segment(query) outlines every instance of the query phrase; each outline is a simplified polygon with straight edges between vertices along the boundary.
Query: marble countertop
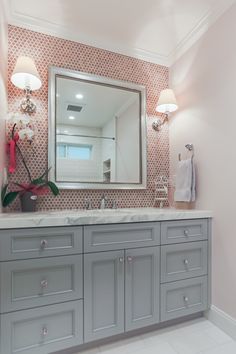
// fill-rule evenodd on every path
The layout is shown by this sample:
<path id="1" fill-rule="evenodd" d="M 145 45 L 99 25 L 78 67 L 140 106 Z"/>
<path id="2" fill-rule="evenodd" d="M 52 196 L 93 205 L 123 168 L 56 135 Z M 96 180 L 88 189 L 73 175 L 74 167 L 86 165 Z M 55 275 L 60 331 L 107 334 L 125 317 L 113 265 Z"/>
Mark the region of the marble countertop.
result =
<path id="1" fill-rule="evenodd" d="M 125 209 L 119 209 L 115 210 L 111 209 L 99 210 L 68 210 L 50 211 L 27 213 L 6 213 L 0 214 L 0 229 L 16 229 L 23 228 L 44 227 L 63 226 L 103 224 L 120 223 L 145 222 L 175 220 L 197 219 L 202 218 L 209 218 L 213 217 L 213 212 L 206 210 L 188 210 L 168 209 L 146 208 L 129 208 Z"/>

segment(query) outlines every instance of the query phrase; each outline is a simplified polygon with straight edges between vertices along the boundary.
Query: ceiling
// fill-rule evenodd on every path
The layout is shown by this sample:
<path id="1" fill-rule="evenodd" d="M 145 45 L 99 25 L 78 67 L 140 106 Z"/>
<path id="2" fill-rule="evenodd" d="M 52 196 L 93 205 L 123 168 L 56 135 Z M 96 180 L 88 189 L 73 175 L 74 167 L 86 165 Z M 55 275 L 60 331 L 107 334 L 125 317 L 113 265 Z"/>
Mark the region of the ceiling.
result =
<path id="1" fill-rule="evenodd" d="M 9 23 L 18 26 L 45 33 L 72 40 L 156 63 L 170 66 L 218 19 L 236 0 L 106 0 L 8 0 Z"/>
<path id="2" fill-rule="evenodd" d="M 81 81 L 58 77 L 56 80 L 56 88 L 57 86 L 56 100 L 57 124 L 62 125 L 66 125 L 81 126 L 101 128 L 116 115 L 124 109 L 136 101 L 139 102 L 139 93 L 128 90 L 108 86 L 95 84 Z M 82 108 L 80 112 L 71 111 L 67 111 L 68 105 L 72 105 Z"/>

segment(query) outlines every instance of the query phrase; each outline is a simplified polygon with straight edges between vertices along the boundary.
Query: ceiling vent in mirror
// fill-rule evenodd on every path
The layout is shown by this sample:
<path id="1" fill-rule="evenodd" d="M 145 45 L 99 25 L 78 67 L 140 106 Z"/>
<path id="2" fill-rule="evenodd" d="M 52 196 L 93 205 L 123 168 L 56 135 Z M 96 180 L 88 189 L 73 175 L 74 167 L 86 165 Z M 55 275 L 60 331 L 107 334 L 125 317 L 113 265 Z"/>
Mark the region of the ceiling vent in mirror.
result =
<path id="1" fill-rule="evenodd" d="M 77 112 L 81 112 L 81 111 L 83 107 L 82 106 L 74 105 L 69 104 L 67 107 L 67 111 Z"/>

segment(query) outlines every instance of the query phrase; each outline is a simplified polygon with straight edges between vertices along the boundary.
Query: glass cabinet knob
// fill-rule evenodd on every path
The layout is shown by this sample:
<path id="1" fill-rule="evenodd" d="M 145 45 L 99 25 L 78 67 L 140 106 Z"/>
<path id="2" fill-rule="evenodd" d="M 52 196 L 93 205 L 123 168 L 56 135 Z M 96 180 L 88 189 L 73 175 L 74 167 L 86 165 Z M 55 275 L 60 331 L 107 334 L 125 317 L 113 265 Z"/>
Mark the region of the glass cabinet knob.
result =
<path id="1" fill-rule="evenodd" d="M 48 287 L 48 281 L 46 280 L 42 280 L 40 283 L 41 288 L 44 289 Z"/>
<path id="2" fill-rule="evenodd" d="M 187 236 L 189 235 L 189 230 L 185 229 L 184 231 L 184 235 Z"/>
<path id="3" fill-rule="evenodd" d="M 44 336 L 44 337 L 48 335 L 48 331 L 47 327 L 43 327 L 42 330 L 42 336 Z"/>
<path id="4" fill-rule="evenodd" d="M 127 257 L 127 261 L 129 264 L 132 263 L 133 259 L 133 257 L 129 256 Z"/>
<path id="5" fill-rule="evenodd" d="M 185 259 L 184 262 L 185 265 L 188 265 L 189 263 L 188 259 Z"/>
<path id="6" fill-rule="evenodd" d="M 188 303 L 189 299 L 187 296 L 184 296 L 184 302 Z"/>
<path id="7" fill-rule="evenodd" d="M 42 240 L 40 246 L 41 244 L 41 249 L 45 249 L 48 245 L 48 241 L 46 240 Z"/>

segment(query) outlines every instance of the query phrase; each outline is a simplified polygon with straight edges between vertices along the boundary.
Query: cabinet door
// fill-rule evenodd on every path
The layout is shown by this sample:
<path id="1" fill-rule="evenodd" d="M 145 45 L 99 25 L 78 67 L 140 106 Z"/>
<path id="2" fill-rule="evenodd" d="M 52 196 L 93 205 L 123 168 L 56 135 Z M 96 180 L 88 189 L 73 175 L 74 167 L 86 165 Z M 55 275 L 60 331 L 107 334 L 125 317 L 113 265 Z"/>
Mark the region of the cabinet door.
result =
<path id="1" fill-rule="evenodd" d="M 106 252 L 87 254 L 84 257 L 84 334 L 85 342 L 87 342 L 114 335 L 124 332 L 124 251 L 114 251 L 110 252 Z"/>
<path id="2" fill-rule="evenodd" d="M 127 250 L 125 254 L 126 265 L 125 280 L 125 317 L 126 331 L 131 330 L 158 323 L 159 321 L 159 294 L 160 272 L 160 247 L 152 247 L 148 248 Z"/>

